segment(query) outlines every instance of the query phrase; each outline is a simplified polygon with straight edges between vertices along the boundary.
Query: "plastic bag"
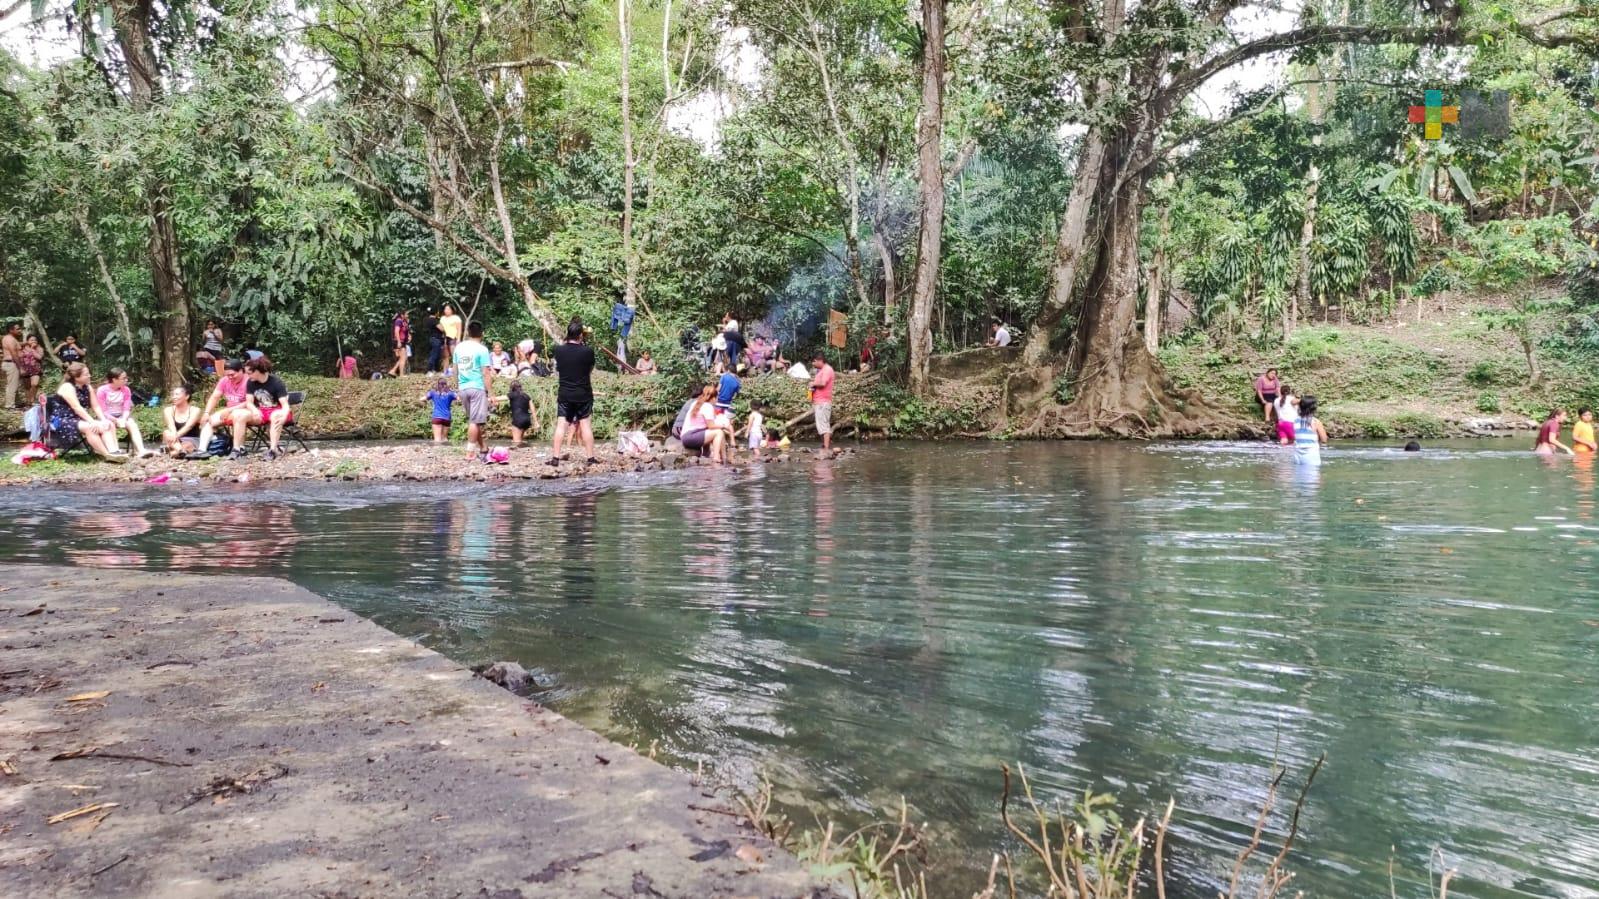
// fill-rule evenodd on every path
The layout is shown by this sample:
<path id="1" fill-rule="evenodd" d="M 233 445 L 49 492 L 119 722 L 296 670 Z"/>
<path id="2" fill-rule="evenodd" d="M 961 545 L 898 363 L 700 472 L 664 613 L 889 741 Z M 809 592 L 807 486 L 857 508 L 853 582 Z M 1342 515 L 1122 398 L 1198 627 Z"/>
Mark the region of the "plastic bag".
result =
<path id="1" fill-rule="evenodd" d="M 618 433 L 616 446 L 617 452 L 623 455 L 641 455 L 649 452 L 650 444 L 647 434 L 642 431 L 623 431 Z"/>

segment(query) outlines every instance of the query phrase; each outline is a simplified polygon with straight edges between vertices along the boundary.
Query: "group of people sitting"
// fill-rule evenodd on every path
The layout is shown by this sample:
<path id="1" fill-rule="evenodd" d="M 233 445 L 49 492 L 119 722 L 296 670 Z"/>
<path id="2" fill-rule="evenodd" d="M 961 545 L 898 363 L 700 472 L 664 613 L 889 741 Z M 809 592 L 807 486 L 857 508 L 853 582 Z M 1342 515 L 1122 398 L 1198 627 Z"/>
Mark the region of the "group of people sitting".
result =
<path id="1" fill-rule="evenodd" d="M 203 409 L 196 408 L 186 387 L 174 387 L 162 412 L 161 449 L 174 457 L 203 458 L 212 455 L 213 433 L 221 430 L 232 437 L 222 449 L 236 459 L 244 454 L 250 427 L 265 425 L 268 429 L 268 459 L 278 458 L 283 429 L 292 419 L 293 411 L 286 386 L 275 373 L 271 360 L 262 354 L 247 361 L 228 360 Z M 120 449 L 118 434 L 126 433 L 135 456 L 143 457 L 157 454 L 145 446 L 141 430 L 133 415 L 135 403 L 125 370 L 112 368 L 105 383 L 95 390 L 88 366 L 80 361 L 66 364 L 62 385 L 46 399 L 42 409 L 50 447 L 61 453 L 82 444 L 108 462 L 126 462 L 129 456 Z"/>

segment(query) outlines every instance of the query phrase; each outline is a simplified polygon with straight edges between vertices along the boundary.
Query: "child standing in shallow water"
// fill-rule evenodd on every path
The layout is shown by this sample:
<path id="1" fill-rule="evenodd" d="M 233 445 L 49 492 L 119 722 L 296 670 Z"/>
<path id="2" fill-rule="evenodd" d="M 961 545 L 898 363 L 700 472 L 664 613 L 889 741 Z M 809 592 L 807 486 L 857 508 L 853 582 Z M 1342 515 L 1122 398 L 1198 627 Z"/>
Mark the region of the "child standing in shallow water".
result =
<path id="1" fill-rule="evenodd" d="M 1274 402 L 1276 421 L 1275 430 L 1278 443 L 1285 446 L 1295 443 L 1295 423 L 1299 415 L 1299 398 L 1293 394 L 1292 389 L 1286 385 L 1281 385 L 1280 394 Z"/>
<path id="2" fill-rule="evenodd" d="M 436 386 L 423 397 L 423 402 L 431 403 L 431 421 L 435 445 L 442 445 L 446 443 L 452 420 L 452 406 L 456 399 L 456 394 L 451 390 L 447 380 L 442 378 L 436 382 Z"/>
<path id="3" fill-rule="evenodd" d="M 1300 398 L 1297 409 L 1299 415 L 1294 422 L 1294 462 L 1303 465 L 1321 465 L 1321 447 L 1329 441 L 1324 427 L 1315 414 L 1317 407 L 1317 400 L 1312 395 Z"/>

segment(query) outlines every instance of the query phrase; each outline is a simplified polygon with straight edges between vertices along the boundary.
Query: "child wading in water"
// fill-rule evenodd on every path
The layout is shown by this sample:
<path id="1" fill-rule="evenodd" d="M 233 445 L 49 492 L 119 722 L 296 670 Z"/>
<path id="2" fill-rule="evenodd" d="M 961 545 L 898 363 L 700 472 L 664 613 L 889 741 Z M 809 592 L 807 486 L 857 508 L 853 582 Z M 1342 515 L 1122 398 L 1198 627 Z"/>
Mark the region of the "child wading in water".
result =
<path id="1" fill-rule="evenodd" d="M 751 409 L 746 428 L 748 436 L 747 440 L 749 449 L 757 453 L 761 450 L 765 443 L 764 416 L 764 403 L 759 400 L 755 400 L 750 403 Z"/>
<path id="2" fill-rule="evenodd" d="M 439 378 L 433 388 L 421 400 L 431 404 L 431 420 L 435 445 L 446 444 L 452 421 L 452 406 L 458 396 L 451 390 L 447 379 Z"/>
<path id="3" fill-rule="evenodd" d="M 1326 430 L 1315 414 L 1317 407 L 1317 399 L 1312 396 L 1300 397 L 1298 405 L 1298 416 L 1294 422 L 1294 460 L 1297 464 L 1308 465 L 1321 465 L 1320 448 L 1329 441 Z"/>
<path id="4" fill-rule="evenodd" d="M 1276 416 L 1275 434 L 1279 445 L 1287 446 L 1295 443 L 1295 423 L 1299 415 L 1299 399 L 1288 385 L 1281 385 L 1279 397 L 1274 401 L 1274 409 Z"/>
<path id="5" fill-rule="evenodd" d="M 513 381 L 509 389 L 508 401 L 511 417 L 512 447 L 523 447 L 524 436 L 530 431 L 535 430 L 535 422 L 532 412 L 531 398 L 527 395 L 519 381 Z"/>

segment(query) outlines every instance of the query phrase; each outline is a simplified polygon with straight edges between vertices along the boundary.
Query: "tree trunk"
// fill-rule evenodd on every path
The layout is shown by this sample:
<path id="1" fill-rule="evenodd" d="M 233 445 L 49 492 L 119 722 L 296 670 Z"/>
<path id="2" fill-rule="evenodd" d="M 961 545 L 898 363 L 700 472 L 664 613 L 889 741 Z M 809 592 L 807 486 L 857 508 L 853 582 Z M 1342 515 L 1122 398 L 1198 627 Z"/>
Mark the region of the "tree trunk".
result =
<path id="1" fill-rule="evenodd" d="M 131 363 L 138 359 L 135 353 L 134 338 L 128 308 L 116 284 L 96 234 L 89 222 L 85 211 L 80 208 L 74 210 L 73 215 L 91 253 L 95 258 L 102 283 L 108 292 L 118 324 L 118 333 L 123 341 Z"/>
<path id="2" fill-rule="evenodd" d="M 1542 373 L 1536 358 L 1534 341 L 1530 337 L 1522 336 L 1520 341 L 1529 370 L 1530 383 L 1533 387 L 1540 385 L 1542 381 Z"/>
<path id="3" fill-rule="evenodd" d="M 630 307 L 636 306 L 638 264 L 633 247 L 634 182 L 636 163 L 633 140 L 630 73 L 631 36 L 629 0 L 617 0 L 617 15 L 620 39 L 620 97 L 621 133 L 623 145 L 623 211 L 621 232 L 624 261 L 624 303 Z"/>
<path id="4" fill-rule="evenodd" d="M 564 338 L 564 330 L 558 327 L 553 315 L 531 287 L 520 265 L 513 223 L 505 200 L 499 164 L 501 141 L 497 135 L 488 157 L 491 189 L 497 215 L 502 230 L 504 255 L 507 270 L 522 296 L 527 309 L 544 330 L 551 341 L 558 341 Z"/>
<path id="5" fill-rule="evenodd" d="M 1166 248 L 1170 232 L 1170 197 L 1161 206 L 1158 230 L 1158 242 L 1155 249 L 1146 289 L 1144 335 L 1145 346 L 1150 354 L 1158 353 L 1163 319 L 1166 313 L 1165 290 L 1166 262 Z M 1173 177 L 1169 172 L 1165 178 L 1168 188 L 1173 182 Z"/>
<path id="6" fill-rule="evenodd" d="M 150 219 L 148 247 L 154 293 L 160 315 L 162 374 L 163 388 L 168 391 L 184 383 L 190 348 L 190 302 L 182 276 L 179 247 L 166 184 L 152 175 L 144 185 L 145 201 Z M 128 71 L 130 107 L 137 112 L 148 111 L 161 95 L 162 91 L 150 26 L 154 11 L 150 0 L 111 0 L 116 38 Z"/>
<path id="7" fill-rule="evenodd" d="M 930 365 L 932 353 L 931 315 L 938 282 L 945 193 L 941 146 L 942 142 L 945 60 L 945 0 L 922 0 L 923 51 L 922 98 L 918 124 L 918 182 L 921 204 L 919 244 L 915 266 L 914 289 L 909 326 L 910 358 L 910 386 L 915 395 L 924 396 L 930 391 Z"/>
<path id="8" fill-rule="evenodd" d="M 1048 356 L 1055 332 L 1069 309 L 1083 256 L 1092 248 L 1088 226 L 1094 198 L 1099 190 L 1105 152 L 1105 143 L 1099 128 L 1093 128 L 1085 137 L 1072 188 L 1058 234 L 1050 274 L 1050 292 L 1029 333 L 1022 352 L 1022 364 L 1027 367 L 1040 366 Z"/>
<path id="9" fill-rule="evenodd" d="M 1301 308 L 1307 310 L 1311 308 L 1311 278 L 1312 250 L 1315 234 L 1320 174 L 1318 166 L 1314 162 L 1309 165 L 1306 177 L 1304 218 L 1302 224 L 1298 249 L 1298 276 L 1283 322 L 1283 338 L 1287 341 L 1297 324 L 1297 316 Z"/>
<path id="10" fill-rule="evenodd" d="M 889 159 L 886 142 L 880 146 L 872 227 L 872 242 L 882 269 L 884 324 L 892 324 L 897 298 L 897 287 L 893 255 L 885 233 L 890 194 Z"/>

